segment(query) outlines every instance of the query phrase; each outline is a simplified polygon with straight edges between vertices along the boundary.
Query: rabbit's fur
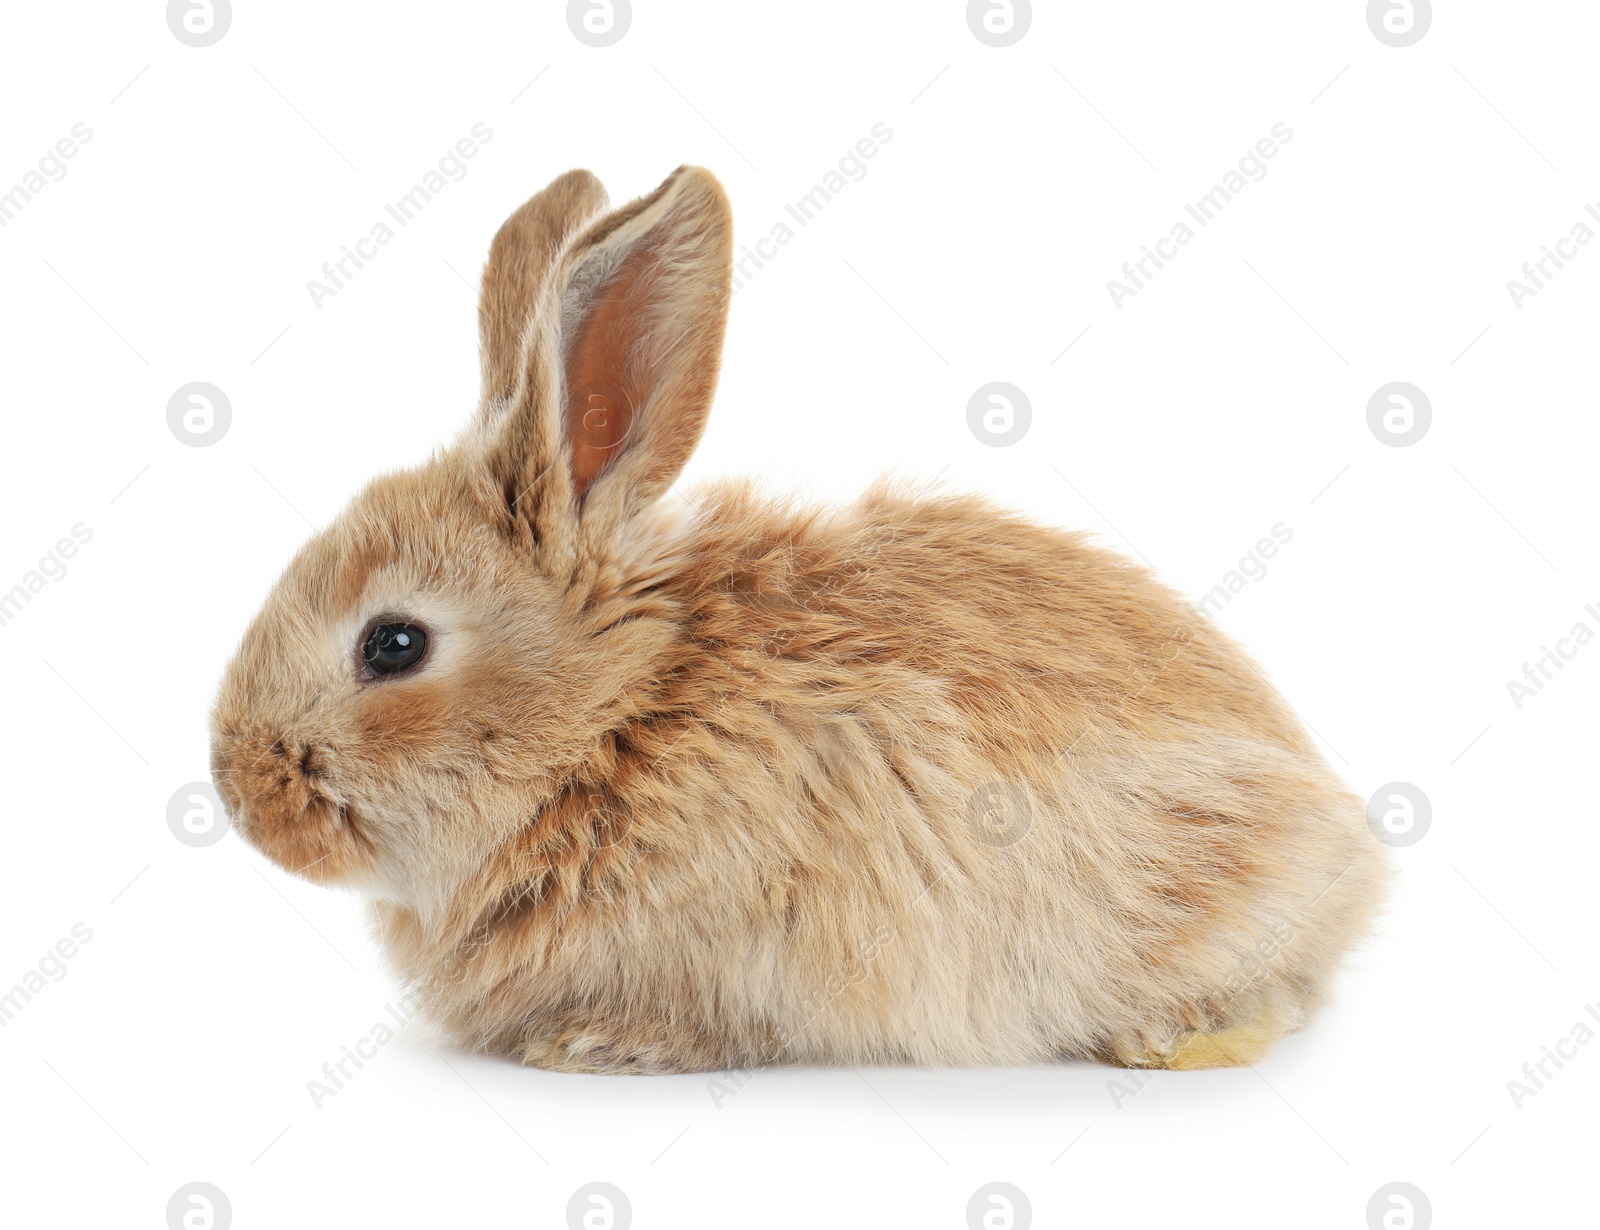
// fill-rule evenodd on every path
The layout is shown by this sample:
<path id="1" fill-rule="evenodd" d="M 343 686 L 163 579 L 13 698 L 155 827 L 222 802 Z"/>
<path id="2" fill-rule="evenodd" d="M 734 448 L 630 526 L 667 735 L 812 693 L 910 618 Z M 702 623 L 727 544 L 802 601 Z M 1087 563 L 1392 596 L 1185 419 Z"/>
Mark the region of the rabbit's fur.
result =
<path id="1" fill-rule="evenodd" d="M 244 639 L 212 715 L 214 776 L 238 832 L 289 871 L 370 895 L 383 943 L 425 1010 L 464 1043 L 569 1071 L 683 1071 L 804 1063 L 1022 1064 L 1071 1057 L 1178 1067 L 1248 1062 L 1305 1020 L 1378 905 L 1388 865 L 1362 813 L 1253 663 L 1203 616 L 1126 559 L 971 498 L 931 497 L 880 487 L 842 511 L 792 507 L 734 483 L 661 499 L 700 438 L 713 391 L 729 297 L 732 225 L 724 192 L 706 171 L 683 167 L 650 196 L 612 213 L 595 178 L 572 171 L 523 206 L 495 237 L 481 295 L 484 394 L 476 422 L 453 446 L 414 470 L 377 479 L 294 559 Z M 364 678 L 359 644 L 380 616 L 427 628 L 427 657 L 407 675 Z"/>

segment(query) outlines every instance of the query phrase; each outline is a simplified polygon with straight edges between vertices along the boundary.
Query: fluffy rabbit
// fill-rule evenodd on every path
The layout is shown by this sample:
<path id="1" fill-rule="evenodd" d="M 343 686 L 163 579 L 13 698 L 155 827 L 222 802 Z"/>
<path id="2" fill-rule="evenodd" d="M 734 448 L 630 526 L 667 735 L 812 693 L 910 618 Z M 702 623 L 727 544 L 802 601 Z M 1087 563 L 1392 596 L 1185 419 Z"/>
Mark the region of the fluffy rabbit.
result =
<path id="1" fill-rule="evenodd" d="M 416 469 L 378 478 L 289 564 L 228 669 L 212 719 L 214 780 L 239 833 L 287 871 L 369 896 L 384 946 L 423 1010 L 463 1044 L 567 1071 L 666 1072 L 798 1063 L 1024 1064 L 1068 1058 L 1179 1068 L 1249 1063 L 1310 1015 L 1345 953 L 1368 929 L 1388 873 L 1383 848 L 1287 706 L 1237 646 L 1143 569 L 1082 539 L 965 499 L 875 488 L 852 506 L 827 512 L 768 500 L 746 485 L 722 484 L 663 500 L 703 433 L 730 300 L 731 224 L 727 198 L 710 173 L 686 166 L 648 196 L 616 211 L 588 172 L 567 173 L 512 214 L 493 241 L 481 292 L 482 406 L 461 439 Z"/>

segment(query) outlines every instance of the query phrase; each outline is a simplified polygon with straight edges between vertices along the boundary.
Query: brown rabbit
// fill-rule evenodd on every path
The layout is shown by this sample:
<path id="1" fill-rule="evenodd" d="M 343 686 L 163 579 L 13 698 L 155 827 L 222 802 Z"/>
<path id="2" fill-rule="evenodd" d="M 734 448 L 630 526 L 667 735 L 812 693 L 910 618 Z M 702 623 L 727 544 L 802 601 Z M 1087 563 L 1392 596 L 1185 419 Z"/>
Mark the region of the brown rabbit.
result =
<path id="1" fill-rule="evenodd" d="M 212 720 L 215 781 L 239 832 L 288 871 L 369 894 L 383 943 L 425 1010 L 463 1043 L 559 1070 L 662 1072 L 798 1063 L 1022 1064 L 1074 1057 L 1174 1068 L 1248 1063 L 1309 1017 L 1344 954 L 1369 926 L 1388 868 L 1362 813 L 1253 663 L 1203 616 L 1128 560 L 968 497 L 930 497 L 878 487 L 844 510 L 799 509 L 730 483 L 662 501 L 702 434 L 713 393 L 730 294 L 731 220 L 725 193 L 707 171 L 684 167 L 650 195 L 614 212 L 592 174 L 567 173 L 513 214 L 494 239 L 482 284 L 482 407 L 462 439 L 418 468 L 377 479 L 289 564 L 228 670 Z"/>

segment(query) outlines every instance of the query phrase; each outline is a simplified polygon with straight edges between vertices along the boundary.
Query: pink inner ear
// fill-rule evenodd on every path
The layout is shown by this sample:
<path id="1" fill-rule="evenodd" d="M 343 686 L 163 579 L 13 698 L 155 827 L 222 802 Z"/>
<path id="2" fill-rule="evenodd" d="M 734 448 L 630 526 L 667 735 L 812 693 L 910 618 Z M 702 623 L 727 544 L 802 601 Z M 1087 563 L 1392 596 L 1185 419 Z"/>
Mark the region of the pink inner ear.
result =
<path id="1" fill-rule="evenodd" d="M 649 243 L 641 243 L 632 251 L 593 302 L 567 352 L 566 379 L 566 423 L 575 493 L 580 500 L 605 467 L 620 454 L 634 427 L 638 407 L 646 400 L 649 390 L 643 386 L 636 358 L 650 308 L 648 300 L 655 268 Z"/>

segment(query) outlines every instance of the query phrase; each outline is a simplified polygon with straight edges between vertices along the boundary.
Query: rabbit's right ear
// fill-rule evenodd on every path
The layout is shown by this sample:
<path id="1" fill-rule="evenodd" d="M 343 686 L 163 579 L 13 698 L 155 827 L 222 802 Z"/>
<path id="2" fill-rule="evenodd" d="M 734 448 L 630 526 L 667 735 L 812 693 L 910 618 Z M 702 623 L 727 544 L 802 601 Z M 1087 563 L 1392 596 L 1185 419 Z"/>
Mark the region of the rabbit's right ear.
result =
<path id="1" fill-rule="evenodd" d="M 608 196 L 597 176 L 580 168 L 558 177 L 514 212 L 496 233 L 483 274 L 479 306 L 482 387 L 480 414 L 488 421 L 503 413 L 515 397 L 526 363 L 525 350 L 533 315 L 548 274 L 568 241 L 608 210 Z"/>

